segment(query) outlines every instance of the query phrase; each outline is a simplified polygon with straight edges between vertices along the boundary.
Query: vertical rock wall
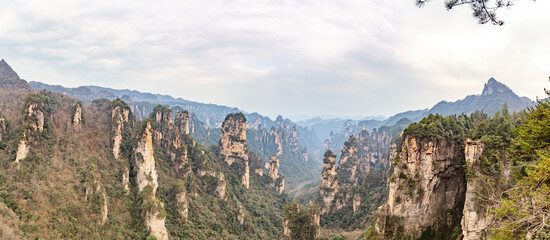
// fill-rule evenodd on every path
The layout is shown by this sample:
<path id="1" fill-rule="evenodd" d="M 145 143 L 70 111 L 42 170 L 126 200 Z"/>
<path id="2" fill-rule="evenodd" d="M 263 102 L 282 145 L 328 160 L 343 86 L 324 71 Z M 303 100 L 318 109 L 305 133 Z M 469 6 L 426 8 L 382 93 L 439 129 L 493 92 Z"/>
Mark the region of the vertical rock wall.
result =
<path id="1" fill-rule="evenodd" d="M 145 222 L 147 227 L 150 231 L 151 235 L 155 236 L 159 240 L 164 240 L 168 239 L 168 234 L 165 225 L 165 219 L 166 213 L 164 209 L 164 205 L 156 196 L 156 191 L 158 187 L 157 174 L 155 164 L 153 142 L 153 131 L 151 122 L 146 122 L 145 128 L 141 134 L 136 147 L 134 150 L 135 158 L 136 184 L 138 188 L 138 192 L 142 194 L 143 200 L 146 210 Z"/>
<path id="2" fill-rule="evenodd" d="M 462 210 L 466 187 L 463 169 L 458 158 L 458 147 L 445 140 L 434 141 L 406 135 L 402 145 L 402 149 L 396 162 L 393 175 L 390 179 L 388 200 L 386 204 L 380 207 L 376 224 L 377 231 L 382 235 L 395 234 L 402 234 L 409 239 L 416 239 L 425 231 L 431 231 L 436 232 L 440 229 L 449 229 L 460 221 L 457 217 Z"/>
<path id="3" fill-rule="evenodd" d="M 464 240 L 474 240 L 481 239 L 485 232 L 491 221 L 490 214 L 486 208 L 480 207 L 476 201 L 476 192 L 479 191 L 479 184 L 478 179 L 480 171 L 476 165 L 479 161 L 484 149 L 484 145 L 479 141 L 473 141 L 469 138 L 465 144 L 465 159 L 471 171 L 471 176 L 468 176 L 467 183 L 467 187 L 464 207 L 463 211 L 462 226 Z"/>

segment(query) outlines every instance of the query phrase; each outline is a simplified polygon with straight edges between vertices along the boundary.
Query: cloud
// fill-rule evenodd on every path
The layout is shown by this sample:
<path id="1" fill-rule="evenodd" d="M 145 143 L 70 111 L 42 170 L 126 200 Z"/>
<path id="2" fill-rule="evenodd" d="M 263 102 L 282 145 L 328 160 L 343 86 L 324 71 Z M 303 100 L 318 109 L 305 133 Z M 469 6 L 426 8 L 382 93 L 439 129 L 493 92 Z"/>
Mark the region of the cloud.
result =
<path id="1" fill-rule="evenodd" d="M 389 115 L 405 110 L 429 107 L 441 100 L 455 100 L 481 91 L 484 82 L 491 76 L 503 82 L 522 95 L 530 97 L 541 96 L 549 72 L 550 50 L 546 45 L 550 40 L 550 31 L 546 30 L 550 17 L 543 10 L 550 6 L 547 2 L 520 2 L 509 10 L 503 10 L 500 17 L 508 22 L 504 26 L 478 25 L 467 7 L 446 11 L 440 3 L 434 1 L 423 8 L 415 8 L 414 2 L 345 0 L 266 1 L 225 0 L 211 1 L 112 1 L 100 0 L 91 2 L 58 0 L 48 1 L 0 1 L 0 57 L 5 58 L 25 79 L 69 86 L 98 85 L 167 94 L 191 100 L 239 107 L 243 110 L 276 116 L 321 115 Z"/>

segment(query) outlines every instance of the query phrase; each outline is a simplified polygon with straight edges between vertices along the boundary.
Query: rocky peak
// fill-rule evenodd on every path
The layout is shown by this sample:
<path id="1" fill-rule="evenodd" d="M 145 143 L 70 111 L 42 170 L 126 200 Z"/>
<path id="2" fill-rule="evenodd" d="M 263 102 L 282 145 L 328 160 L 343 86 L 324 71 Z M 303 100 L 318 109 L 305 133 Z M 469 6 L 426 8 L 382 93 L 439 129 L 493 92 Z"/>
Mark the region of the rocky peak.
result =
<path id="1" fill-rule="evenodd" d="M 168 234 L 165 225 L 165 212 L 164 205 L 156 196 L 156 191 L 158 187 L 158 176 L 155 165 L 153 142 L 153 130 L 151 120 L 146 119 L 144 123 L 143 132 L 138 135 L 138 141 L 134 150 L 135 156 L 136 184 L 138 188 L 138 192 L 142 195 L 144 205 L 149 206 L 146 213 L 145 223 L 151 234 L 160 240 L 168 240 Z"/>
<path id="2" fill-rule="evenodd" d="M 157 173 L 155 168 L 155 164 L 153 144 L 153 131 L 151 122 L 146 122 L 145 128 L 139 137 L 138 144 L 134 150 L 136 157 L 136 163 L 135 165 L 137 169 L 136 181 L 139 191 L 143 190 L 145 186 L 150 185 L 152 186 L 153 194 L 155 193 L 158 186 L 157 179 Z"/>
<path id="3" fill-rule="evenodd" d="M 268 175 L 273 181 L 272 185 L 281 195 L 284 191 L 284 177 L 280 175 L 279 174 L 279 160 L 277 156 L 273 155 L 272 154 L 269 164 L 269 170 Z"/>
<path id="4" fill-rule="evenodd" d="M 180 112 L 177 112 L 176 114 L 176 118 L 175 116 L 174 124 L 179 130 L 180 134 L 187 135 L 189 135 L 190 134 L 189 129 L 189 125 L 190 117 L 188 111 L 184 110 Z"/>
<path id="5" fill-rule="evenodd" d="M 321 210 L 321 214 L 329 213 L 333 201 L 335 196 L 338 191 L 338 180 L 336 170 L 336 156 L 330 149 L 324 154 L 323 163 L 323 168 L 321 173 L 322 177 L 322 181 L 320 187 L 319 203 Z"/>
<path id="6" fill-rule="evenodd" d="M 155 122 L 163 124 L 172 124 L 172 113 L 171 109 L 165 106 L 161 105 L 157 105 L 153 110 L 153 114 L 154 116 Z"/>
<path id="7" fill-rule="evenodd" d="M 358 179 L 357 173 L 358 161 L 358 144 L 356 138 L 352 134 L 349 139 L 345 142 L 343 147 L 341 153 L 339 164 L 337 171 L 337 173 L 341 183 L 352 184 L 356 184 Z"/>
<path id="8" fill-rule="evenodd" d="M 0 60 L 0 87 L 5 88 L 16 88 L 31 89 L 27 82 L 24 80 L 20 79 L 16 72 L 8 65 L 4 59 Z"/>
<path id="9" fill-rule="evenodd" d="M 220 144 L 220 154 L 223 160 L 230 166 L 236 163 L 243 166 L 242 169 L 245 171 L 239 173 L 242 177 L 242 184 L 249 188 L 249 171 L 248 152 L 246 138 L 246 119 L 243 113 L 233 113 L 228 115 L 222 125 Z"/>
<path id="10" fill-rule="evenodd" d="M 112 110 L 112 129 L 113 137 L 112 135 L 113 143 L 113 154 L 115 159 L 118 160 L 120 153 L 120 146 L 122 142 L 123 131 L 127 126 L 130 122 L 130 117 L 131 113 L 130 109 L 127 104 L 126 104 L 120 100 L 113 101 L 114 106 Z"/>
<path id="11" fill-rule="evenodd" d="M 516 95 L 510 88 L 502 83 L 499 82 L 493 78 L 490 78 L 486 84 L 484 86 L 483 93 L 482 91 L 482 96 L 496 95 L 505 94 L 509 94 Z"/>
<path id="12" fill-rule="evenodd" d="M 276 155 L 272 155 L 270 159 L 269 166 L 269 171 L 268 176 L 273 179 L 277 179 L 279 176 L 278 170 L 279 168 L 279 160 Z"/>

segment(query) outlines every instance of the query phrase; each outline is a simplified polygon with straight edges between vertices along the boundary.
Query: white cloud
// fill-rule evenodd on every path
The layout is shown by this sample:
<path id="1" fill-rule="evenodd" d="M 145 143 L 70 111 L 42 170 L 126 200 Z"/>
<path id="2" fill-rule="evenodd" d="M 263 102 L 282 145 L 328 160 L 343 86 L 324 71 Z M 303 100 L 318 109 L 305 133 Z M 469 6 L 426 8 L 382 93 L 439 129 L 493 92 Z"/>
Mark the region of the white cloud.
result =
<path id="1" fill-rule="evenodd" d="M 489 76 L 504 82 L 521 95 L 530 97 L 541 96 L 549 74 L 550 50 L 547 45 L 550 40 L 550 16 L 543 11 L 550 6 L 548 1 L 521 1 L 509 10 L 503 10 L 500 17 L 508 22 L 502 27 L 477 24 L 467 6 L 446 12 L 441 2 L 433 1 L 423 8 L 416 8 L 413 1 L 357 0 L 335 1 L 316 0 L 294 1 L 105 1 L 66 1 L 62 0 L 17 2 L 0 0 L 0 57 L 6 59 L 25 79 L 72 86 L 91 84 L 168 94 L 186 99 L 227 105 L 271 115 L 389 115 L 400 111 L 429 107 L 441 100 L 455 100 L 480 91 Z"/>

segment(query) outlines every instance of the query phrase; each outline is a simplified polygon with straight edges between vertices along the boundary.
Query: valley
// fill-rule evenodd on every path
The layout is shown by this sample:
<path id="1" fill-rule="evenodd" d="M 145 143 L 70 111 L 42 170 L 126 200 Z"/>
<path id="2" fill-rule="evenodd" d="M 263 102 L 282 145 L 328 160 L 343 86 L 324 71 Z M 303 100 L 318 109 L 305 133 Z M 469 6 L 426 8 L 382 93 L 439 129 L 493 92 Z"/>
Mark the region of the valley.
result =
<path id="1" fill-rule="evenodd" d="M 89 86 L 71 89 L 22 80 L 3 59 L 0 63 L 0 158 L 2 162 L 1 219 L 2 234 L 10 239 L 45 238 L 79 238 L 186 239 L 339 239 L 478 239 L 483 236 L 498 236 L 499 232 L 488 226 L 506 228 L 511 220 L 489 211 L 509 211 L 506 202 L 500 202 L 499 194 L 515 190 L 514 184 L 530 184 L 531 171 L 522 170 L 519 161 L 534 161 L 533 148 L 543 149 L 547 142 L 531 145 L 532 133 L 527 131 L 529 121 L 548 121 L 545 114 L 546 100 L 533 101 L 519 97 L 508 87 L 492 78 L 485 84 L 481 95 L 472 95 L 455 102 L 441 102 L 429 109 L 399 113 L 384 120 L 368 120 L 314 119 L 297 123 L 279 116 L 274 120 L 256 113 L 247 113 L 235 108 L 201 103 L 154 94 Z M 511 158 L 510 151 L 527 160 Z M 519 231 L 516 236 L 531 233 Z"/>

